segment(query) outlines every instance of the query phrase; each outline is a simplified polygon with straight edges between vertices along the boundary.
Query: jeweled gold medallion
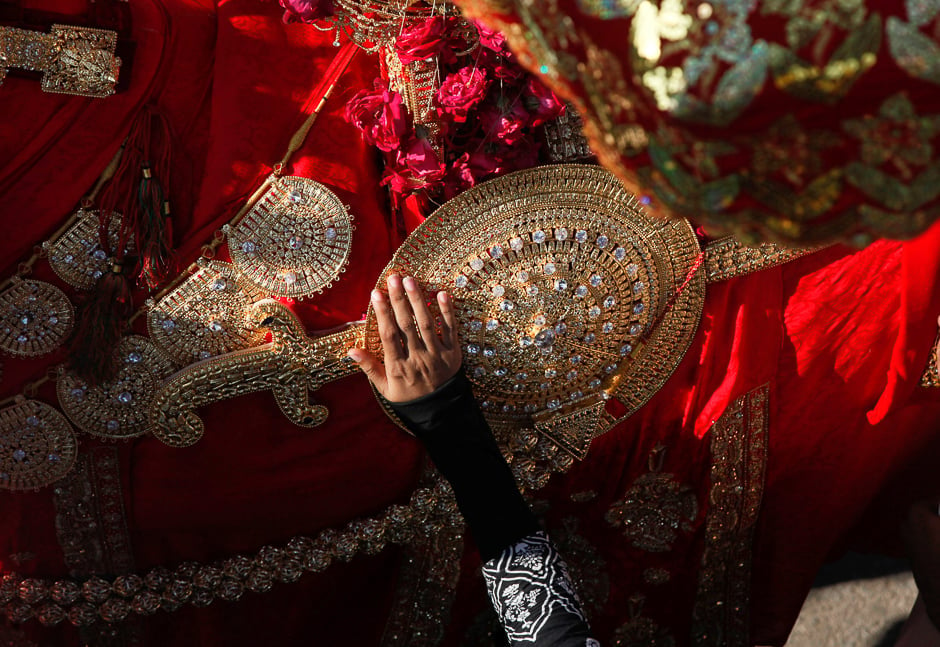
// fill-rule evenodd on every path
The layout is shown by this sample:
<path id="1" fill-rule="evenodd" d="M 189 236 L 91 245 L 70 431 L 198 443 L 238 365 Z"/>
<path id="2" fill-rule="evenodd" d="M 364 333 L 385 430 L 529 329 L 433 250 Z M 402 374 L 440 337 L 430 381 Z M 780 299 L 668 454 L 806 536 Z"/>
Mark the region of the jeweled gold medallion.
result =
<path id="1" fill-rule="evenodd" d="M 77 454 L 77 442 L 71 426 L 63 415 L 51 406 L 40 401 L 21 399 L 13 404 L 0 410 L 0 489 L 19 491 L 42 487 L 58 480 L 71 470 Z"/>
<path id="2" fill-rule="evenodd" d="M 563 448 L 580 457 L 605 416 L 601 400 L 617 396 L 632 413 L 663 384 L 682 357 L 697 326 L 705 291 L 701 273 L 691 275 L 690 283 L 674 298 L 678 289 L 690 275 L 700 249 L 688 222 L 662 220 L 649 215 L 609 172 L 597 167 L 568 165 L 530 169 L 479 185 L 445 204 L 431 216 L 403 244 L 377 284 L 381 290 L 388 272 L 397 271 L 415 276 L 431 290 L 446 289 L 452 294 L 460 323 L 460 338 L 466 369 L 488 419 L 497 428 L 544 427 L 546 435 L 553 436 L 551 420 L 581 412 L 594 418 L 578 422 L 582 439 L 566 439 Z M 367 318 L 367 345 L 373 352 L 382 352 L 371 309 Z"/>
<path id="3" fill-rule="evenodd" d="M 60 405 L 73 423 L 84 432 L 104 438 L 121 439 L 142 435 L 150 429 L 149 405 L 161 381 L 173 371 L 173 364 L 157 348 L 151 341 L 144 337 L 132 335 L 123 339 L 116 352 L 115 359 L 119 367 L 116 377 L 107 382 L 92 386 L 71 373 L 63 371 L 57 382 L 57 392 Z"/>
<path id="4" fill-rule="evenodd" d="M 14 279 L 12 285 L 0 295 L 0 348 L 13 356 L 30 357 L 46 354 L 60 346 L 70 333 L 74 320 L 74 309 L 67 297 L 58 287 L 42 281 Z"/>
<path id="5" fill-rule="evenodd" d="M 257 345 L 264 339 L 264 332 L 250 325 L 247 319 L 247 308 L 264 296 L 256 287 L 240 279 L 239 274 L 231 264 L 218 261 L 209 261 L 153 307 L 148 316 L 148 326 L 151 338 L 168 356 L 181 365 L 187 365 L 232 351 Z"/>
<path id="6" fill-rule="evenodd" d="M 302 298 L 318 293 L 330 286 L 345 268 L 351 248 L 353 219 L 337 196 L 325 186 L 307 178 L 289 176 L 277 178 L 244 218 L 233 227 L 226 226 L 231 260 L 243 277 L 268 295 L 283 297 Z"/>
<path id="7" fill-rule="evenodd" d="M 44 244 L 50 265 L 54 271 L 63 281 L 78 289 L 92 289 L 103 274 L 110 270 L 109 254 L 101 248 L 99 230 L 99 217 L 97 211 L 79 210 L 77 222 L 56 240 Z M 121 214 L 113 213 L 108 225 L 109 246 L 113 250 L 119 246 Z M 133 246 L 129 242 L 125 247 L 125 253 L 133 251 Z"/>

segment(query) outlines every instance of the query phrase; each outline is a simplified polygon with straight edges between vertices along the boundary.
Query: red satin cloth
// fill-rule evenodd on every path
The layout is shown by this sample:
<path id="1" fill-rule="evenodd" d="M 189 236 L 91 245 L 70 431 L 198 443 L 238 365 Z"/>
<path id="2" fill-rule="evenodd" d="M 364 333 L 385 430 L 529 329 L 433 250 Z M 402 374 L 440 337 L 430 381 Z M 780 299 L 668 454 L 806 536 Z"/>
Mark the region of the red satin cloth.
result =
<path id="1" fill-rule="evenodd" d="M 937 330 L 940 228 L 910 243 L 878 242 L 861 251 L 831 248 L 774 269 L 709 286 L 703 319 L 689 352 L 667 385 L 637 414 L 593 444 L 589 457 L 534 496 L 553 536 L 579 535 L 593 551 L 610 588 L 592 619 L 602 641 L 627 620 L 629 601 L 649 565 L 671 570 L 670 585 L 648 593 L 643 613 L 671 630 L 679 645 L 686 644 L 704 536 L 702 515 L 665 558 L 633 549 L 604 518 L 606 511 L 647 468 L 647 455 L 658 443 L 668 447 L 663 468 L 697 490 L 701 510 L 707 506 L 708 428 L 730 401 L 763 384 L 770 384 L 770 442 L 766 485 L 753 551 L 751 638 L 757 644 L 782 645 L 819 565 L 849 544 L 894 551 L 896 518 L 911 499 L 938 493 L 931 476 L 940 457 L 940 398 L 916 384 Z M 335 55 L 331 35 L 301 25 L 282 26 L 277 5 L 250 1 L 135 0 L 132 6 L 138 52 L 128 93 L 99 101 L 41 93 L 36 82 L 9 78 L 0 90 L 0 197 L 8 235 L 0 238 L 5 275 L 67 217 L 113 155 L 140 105 L 149 100 L 168 115 L 177 138 L 172 185 L 174 224 L 183 268 L 279 160 L 319 76 Z M 286 421 L 267 392 L 205 407 L 206 436 L 192 448 L 172 450 L 150 436 L 120 444 L 126 512 L 137 568 L 216 560 L 373 515 L 409 497 L 420 471 L 421 447 L 387 421 L 361 375 L 327 386 L 317 396 L 332 412 L 323 427 L 303 430 Z M 375 557 L 361 556 L 267 593 L 133 621 L 143 645 L 379 644 L 398 583 L 401 551 L 391 546 Z M 361 53 L 351 65 L 288 172 L 316 179 L 336 192 L 357 218 L 350 268 L 325 295 L 293 305 L 311 332 L 360 318 L 371 286 L 401 240 L 381 189 L 377 157 L 341 117 L 344 99 L 370 84 L 377 72 L 374 58 Z M 68 573 L 56 538 L 51 487 L 32 493 L 0 493 L 0 568 L 41 577 L 61 577 Z M 462 644 L 484 603 L 475 555 L 469 547 L 445 643 Z M 35 360 L 4 360 L 2 395 L 12 395 L 62 356 Z M 41 645 L 80 645 L 78 633 L 68 625 L 45 631 L 33 623 L 28 631 Z M 42 261 L 35 275 L 62 286 Z M 597 492 L 587 503 L 572 502 L 571 493 Z M 46 386 L 38 397 L 54 404 L 54 390 Z M 34 555 L 13 565 L 8 554 Z M 82 435 L 83 450 L 97 442 Z"/>

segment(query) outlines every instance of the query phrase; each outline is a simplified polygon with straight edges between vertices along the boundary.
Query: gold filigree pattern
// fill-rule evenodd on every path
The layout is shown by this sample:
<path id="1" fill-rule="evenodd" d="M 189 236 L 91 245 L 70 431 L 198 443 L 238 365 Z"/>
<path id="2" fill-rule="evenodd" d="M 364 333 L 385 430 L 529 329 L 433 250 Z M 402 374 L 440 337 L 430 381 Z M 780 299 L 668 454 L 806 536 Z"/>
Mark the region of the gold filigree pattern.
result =
<path id="1" fill-rule="evenodd" d="M 61 478 L 71 470 L 77 455 L 77 441 L 70 425 L 63 415 L 52 407 L 40 401 L 20 398 L 13 404 L 0 410 L 0 489 L 19 491 L 37 488 L 47 485 Z"/>
<path id="2" fill-rule="evenodd" d="M 763 494 L 767 455 L 768 411 L 768 386 L 762 386 L 732 402 L 711 430 L 711 447 L 712 465 L 705 534 L 706 543 L 702 558 L 693 617 L 692 643 L 704 647 L 745 647 L 749 645 L 749 607 L 751 568 L 751 544 Z"/>
<path id="3" fill-rule="evenodd" d="M 338 32 L 344 32 L 359 46 L 366 51 L 375 52 L 381 48 L 393 45 L 398 35 L 409 22 L 425 20 L 434 16 L 460 16 L 458 11 L 450 2 L 437 2 L 430 4 L 418 3 L 413 0 L 336 0 L 333 5 L 333 16 L 328 20 Z M 338 35 L 335 44 L 339 45 Z"/>
<path id="4" fill-rule="evenodd" d="M 926 387 L 940 387 L 940 371 L 938 371 L 938 346 L 940 346 L 940 331 L 938 331 L 938 335 L 931 349 L 927 366 L 920 380 L 920 385 Z"/>
<path id="5" fill-rule="evenodd" d="M 304 298 L 322 292 L 345 270 L 352 244 L 353 219 L 337 196 L 324 185 L 304 177 L 287 176 L 273 178 L 265 192 L 237 224 L 223 227 L 229 239 L 229 249 L 233 264 L 246 280 L 269 296 Z"/>
<path id="6" fill-rule="evenodd" d="M 567 163 L 587 160 L 594 156 L 582 131 L 583 122 L 581 118 L 575 111 L 574 107 L 569 102 L 566 106 L 565 113 L 557 118 L 546 123 L 543 128 L 548 156 L 551 161 L 557 163 Z"/>
<path id="7" fill-rule="evenodd" d="M 711 242 L 706 246 L 705 255 L 706 282 L 712 283 L 726 280 L 783 264 L 820 250 L 822 247 L 798 248 L 788 248 L 769 243 L 763 243 L 756 247 L 749 247 L 729 236 Z"/>
<path id="8" fill-rule="evenodd" d="M 46 92 L 92 97 L 107 97 L 115 92 L 122 59 L 114 55 L 117 44 L 118 36 L 116 32 L 75 26 L 53 25 L 49 34 L 10 27 L 0 27 L 0 83 L 9 68 L 19 68 L 32 71 L 43 72 L 41 87 Z"/>
<path id="9" fill-rule="evenodd" d="M 95 385 L 89 384 L 71 372 L 62 369 L 56 386 L 60 406 L 72 422 L 81 430 L 95 436 L 113 439 L 132 438 L 146 433 L 150 430 L 149 409 L 150 403 L 162 380 L 172 372 L 173 365 L 148 338 L 135 335 L 124 337 L 115 352 L 114 359 L 117 369 L 115 377 L 106 382 Z"/>
<path id="10" fill-rule="evenodd" d="M 265 295 L 255 287 L 240 280 L 240 275 L 231 264 L 218 261 L 204 261 L 196 272 L 152 307 L 148 315 L 148 329 L 152 340 L 170 357 L 179 364 L 187 365 L 219 355 L 260 344 L 264 337 L 263 331 L 248 326 L 247 309 Z"/>
<path id="11" fill-rule="evenodd" d="M 74 216 L 78 219 L 65 233 L 53 241 L 48 241 L 43 244 L 53 271 L 65 282 L 78 289 L 89 290 L 95 287 L 99 278 L 111 269 L 112 261 L 107 252 L 101 248 L 99 232 L 99 215 L 97 211 L 80 209 Z M 114 211 L 108 223 L 108 240 L 110 249 L 115 250 L 119 247 L 122 216 Z M 125 246 L 125 254 L 130 254 L 134 252 L 132 240 Z"/>
<path id="12" fill-rule="evenodd" d="M 155 436 L 167 445 L 181 447 L 192 445 L 204 435 L 204 425 L 194 410 L 209 403 L 259 391 L 271 390 L 281 411 L 295 424 L 310 427 L 322 424 L 329 413 L 325 406 L 312 403 L 309 392 L 326 383 L 354 373 L 359 369 L 345 353 L 348 349 L 361 344 L 361 326 L 353 326 L 339 333 L 316 339 L 308 339 L 299 320 L 287 307 L 276 301 L 267 299 L 254 304 L 248 311 L 249 321 L 260 329 L 270 330 L 273 341 L 253 348 L 236 351 L 196 363 L 167 378 L 156 390 L 150 409 Z"/>
<path id="13" fill-rule="evenodd" d="M 71 332 L 74 319 L 74 309 L 67 297 L 60 289 L 48 283 L 30 279 L 24 280 L 14 278 L 11 286 L 0 295 L 0 349 L 11 355 L 21 357 L 33 357 L 49 353 L 59 347 Z"/>
<path id="14" fill-rule="evenodd" d="M 630 605 L 629 609 L 630 619 L 615 630 L 612 641 L 613 647 L 675 647 L 675 640 L 668 630 L 660 626 L 651 619 L 642 615 L 642 611 L 645 601 L 644 595 L 634 595 L 630 600 Z"/>
<path id="15" fill-rule="evenodd" d="M 379 287 L 393 270 L 414 276 L 431 290 L 446 289 L 453 294 L 467 371 L 484 413 L 494 429 L 521 429 L 536 421 L 545 429 L 547 419 L 585 409 L 601 412 L 599 404 L 608 393 L 623 400 L 630 413 L 643 404 L 665 381 L 682 357 L 698 324 L 705 285 L 697 273 L 670 309 L 665 304 L 690 272 L 700 249 L 687 222 L 666 222 L 650 217 L 612 175 L 598 167 L 567 165 L 538 168 L 514 173 L 468 190 L 433 213 L 401 246 L 377 283 Z M 372 310 L 366 320 L 366 347 L 374 353 L 382 353 Z M 607 418 L 598 414 L 600 424 L 591 438 L 608 429 Z M 584 448 L 557 438 L 577 454 Z"/>

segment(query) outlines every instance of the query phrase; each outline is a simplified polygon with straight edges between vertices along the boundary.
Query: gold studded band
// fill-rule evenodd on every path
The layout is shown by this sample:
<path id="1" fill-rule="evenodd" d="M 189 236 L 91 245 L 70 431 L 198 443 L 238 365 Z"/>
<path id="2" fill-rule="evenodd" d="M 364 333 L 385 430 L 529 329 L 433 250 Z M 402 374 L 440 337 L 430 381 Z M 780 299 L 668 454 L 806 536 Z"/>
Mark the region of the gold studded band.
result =
<path id="1" fill-rule="evenodd" d="M 53 25 L 48 33 L 10 27 L 0 27 L 0 84 L 4 80 L 9 70 L 14 68 L 43 73 L 41 84 L 42 90 L 46 92 L 92 97 L 104 97 L 114 94 L 121 65 L 121 59 L 115 55 L 118 38 L 117 32 L 76 26 Z"/>

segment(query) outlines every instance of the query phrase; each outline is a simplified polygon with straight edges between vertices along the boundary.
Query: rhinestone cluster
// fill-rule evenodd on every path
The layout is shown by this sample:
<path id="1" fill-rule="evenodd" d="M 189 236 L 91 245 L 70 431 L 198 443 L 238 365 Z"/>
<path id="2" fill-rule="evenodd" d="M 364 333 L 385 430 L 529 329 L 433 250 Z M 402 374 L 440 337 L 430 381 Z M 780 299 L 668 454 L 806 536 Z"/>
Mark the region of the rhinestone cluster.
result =
<path id="1" fill-rule="evenodd" d="M 58 347 L 67 337 L 71 331 L 74 319 L 74 310 L 66 295 L 58 288 L 41 280 L 17 280 L 0 295 L 0 348 L 13 356 L 30 357 L 46 354 Z"/>

